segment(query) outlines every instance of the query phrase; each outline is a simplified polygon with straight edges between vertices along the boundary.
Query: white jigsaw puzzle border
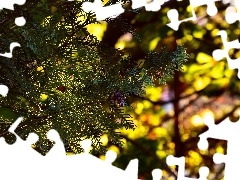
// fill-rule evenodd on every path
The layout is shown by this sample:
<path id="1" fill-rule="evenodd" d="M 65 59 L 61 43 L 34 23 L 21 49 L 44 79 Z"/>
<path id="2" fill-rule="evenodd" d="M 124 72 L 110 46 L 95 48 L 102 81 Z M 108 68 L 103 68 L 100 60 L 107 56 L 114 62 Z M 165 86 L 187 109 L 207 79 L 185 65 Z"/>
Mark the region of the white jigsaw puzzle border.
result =
<path id="1" fill-rule="evenodd" d="M 130 179 L 132 180 L 137 179 L 138 163 L 137 159 L 131 161 L 125 171 L 111 165 L 116 158 L 116 153 L 108 150 L 105 162 L 87 153 L 92 143 L 88 140 L 82 142 L 85 153 L 79 155 L 69 156 L 65 156 L 64 146 L 58 134 L 55 130 L 49 130 L 48 137 L 56 143 L 49 153 L 44 157 L 31 149 L 31 144 L 37 141 L 38 135 L 31 133 L 26 141 L 21 140 L 14 132 L 14 130 L 20 122 L 22 118 L 18 118 L 8 131 L 16 135 L 17 139 L 16 143 L 12 145 L 7 145 L 1 137 L 0 140 L 0 160 L 5 163 L 0 163 L 1 176 L 5 174 L 10 179 L 15 179 L 21 177 L 27 180 L 31 178 L 40 179 L 46 178 L 44 174 L 47 174 L 47 178 L 61 179 L 69 177 L 82 179 L 86 176 L 92 175 L 92 178 L 103 179 Z M 200 140 L 197 146 L 201 149 L 206 149 L 208 146 L 207 138 L 223 139 L 228 141 L 227 155 L 215 154 L 213 158 L 215 163 L 220 163 L 225 162 L 225 180 L 236 179 L 238 176 L 238 170 L 237 165 L 240 161 L 240 156 L 238 152 L 240 151 L 240 146 L 235 138 L 239 137 L 240 121 L 233 123 L 228 118 L 216 126 L 213 121 L 204 122 L 209 126 L 209 130 L 199 136 Z M 96 13 L 97 20 L 103 20 L 110 17 L 114 18 L 125 11 L 119 3 L 106 7 L 102 7 L 101 0 L 95 0 L 94 3 L 87 2 L 83 3 L 83 9 L 87 12 L 92 11 Z M 236 61 L 229 58 L 228 51 L 233 48 L 240 48 L 240 44 L 238 40 L 227 42 L 227 31 L 221 30 L 217 35 L 221 36 L 224 46 L 224 50 L 218 49 L 213 52 L 213 56 L 217 61 L 225 57 L 231 69 L 238 69 L 238 76 L 240 79 L 240 62 L 239 57 Z M 226 11 L 226 21 L 230 24 L 240 20 L 240 1 L 235 0 L 223 0 L 222 3 L 228 3 L 231 1 L 231 5 Z M 193 180 L 197 179 L 185 177 L 185 157 L 176 158 L 171 155 L 167 156 L 167 163 L 169 166 L 174 165 L 179 165 L 178 180 Z M 153 0 L 150 4 L 143 0 L 133 0 L 132 8 L 135 9 L 144 6 L 147 11 L 158 11 L 166 1 L 164 0 Z M 178 14 L 177 10 L 170 10 L 167 15 L 171 21 L 168 26 L 177 31 L 179 26 L 183 22 L 191 20 L 196 20 L 195 12 L 192 10 L 193 17 L 180 21 L 178 19 Z M 208 5 L 207 13 L 211 16 L 216 14 L 217 10 L 214 4 L 217 0 L 202 0 L 200 1 L 190 0 L 192 8 L 202 5 Z M 3 8 L 14 10 L 13 4 L 23 5 L 26 0 L 9 0 L 4 3 L 0 2 L 0 10 Z M 199 169 L 199 180 L 206 180 L 209 170 L 206 166 Z M 13 49 L 21 45 L 14 41 L 10 46 L 10 52 L 2 54 L 0 56 L 11 58 Z M 153 179 L 158 180 L 162 177 L 162 172 L 159 168 L 152 171 Z M 7 86 L 0 84 L 0 94 L 5 98 L 9 90 Z M 15 24 L 19 26 L 24 26 L 26 22 L 23 16 L 15 19 Z M 226 128 L 231 128 L 231 133 L 221 133 Z M 12 173 L 12 168 L 7 168 L 6 163 L 10 166 L 15 166 L 14 173 Z M 44 173 L 39 173 L 39 168 L 44 169 Z M 30 174 L 23 173 L 27 168 Z M 108 178 L 106 171 L 111 172 Z M 15 160 L 9 161 L 10 156 Z M 23 161 L 28 168 L 22 165 Z M 46 166 L 40 166 L 43 162 Z M 35 166 L 30 165 L 35 162 Z M 62 164 L 67 164 L 67 166 L 62 166 Z M 22 153 L 19 149 L 23 149 Z M 93 171 L 98 173 L 90 173 Z M 78 172 L 81 168 L 81 173 Z M 71 172 L 71 174 L 65 172 Z"/>

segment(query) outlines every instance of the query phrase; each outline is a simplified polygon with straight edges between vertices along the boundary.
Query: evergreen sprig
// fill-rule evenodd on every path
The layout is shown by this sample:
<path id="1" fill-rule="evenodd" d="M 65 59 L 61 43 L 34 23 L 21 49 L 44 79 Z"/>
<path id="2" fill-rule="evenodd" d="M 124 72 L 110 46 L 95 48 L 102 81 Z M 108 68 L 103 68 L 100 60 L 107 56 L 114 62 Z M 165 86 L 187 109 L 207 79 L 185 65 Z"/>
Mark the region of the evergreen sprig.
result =
<path id="1" fill-rule="evenodd" d="M 75 1 L 70 2 L 58 0 L 27 1 L 23 6 L 15 6 L 15 11 L 5 10 L 0 11 L 0 19 L 7 19 L 0 27 L 0 53 L 7 52 L 11 42 L 17 42 L 21 43 L 21 48 L 15 48 L 12 59 L 0 57 L 0 82 L 8 86 L 10 90 L 6 98 L 0 97 L 0 115 L 2 116 L 0 126 L 0 136 L 4 136 L 8 142 L 14 141 L 14 137 L 7 132 L 10 125 L 3 115 L 3 111 L 7 109 L 19 116 L 24 116 L 23 120 L 16 130 L 17 134 L 24 139 L 32 132 L 36 132 L 40 137 L 35 148 L 44 155 L 54 144 L 46 138 L 46 133 L 52 128 L 58 131 L 65 145 L 70 147 L 76 153 L 81 152 L 80 141 L 87 138 L 92 139 L 94 153 L 104 153 L 106 149 L 101 143 L 100 139 L 103 134 L 108 134 L 110 142 L 117 145 L 122 145 L 121 137 L 118 130 L 122 128 L 131 129 L 135 127 L 128 114 L 124 114 L 122 110 L 126 104 L 124 99 L 132 94 L 144 96 L 146 86 L 153 85 L 153 79 L 158 78 L 164 80 L 168 77 L 172 77 L 174 70 L 180 70 L 184 61 L 188 58 L 184 48 L 180 47 L 173 53 L 167 52 L 164 48 L 161 53 L 151 52 L 145 58 L 144 66 L 140 68 L 137 64 L 131 63 L 123 52 L 100 42 L 86 30 L 85 26 L 97 22 L 94 13 L 86 13 L 80 8 L 83 2 Z M 23 15 L 27 21 L 25 26 L 19 27 L 14 24 L 14 18 Z"/>

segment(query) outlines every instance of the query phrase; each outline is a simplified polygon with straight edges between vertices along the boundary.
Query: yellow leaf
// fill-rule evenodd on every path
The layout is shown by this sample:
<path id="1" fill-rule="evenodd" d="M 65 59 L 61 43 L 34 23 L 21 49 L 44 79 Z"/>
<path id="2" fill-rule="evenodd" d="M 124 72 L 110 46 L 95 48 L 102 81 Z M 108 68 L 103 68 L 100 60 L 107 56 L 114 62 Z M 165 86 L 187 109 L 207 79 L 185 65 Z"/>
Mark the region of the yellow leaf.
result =
<path id="1" fill-rule="evenodd" d="M 102 135 L 101 140 L 103 146 L 106 146 L 108 143 L 108 138 L 107 134 L 103 134 L 105 135 Z"/>
<path id="2" fill-rule="evenodd" d="M 213 30 L 212 30 L 211 34 L 212 36 L 216 36 L 219 31 L 219 29 L 215 29 Z"/>
<path id="3" fill-rule="evenodd" d="M 210 73 L 213 78 L 218 79 L 223 77 L 224 75 L 224 64 L 225 66 L 224 62 L 220 62 L 216 64 L 212 69 Z"/>
<path id="4" fill-rule="evenodd" d="M 107 27 L 107 23 L 105 22 L 101 22 L 101 24 L 90 24 L 86 26 L 87 29 L 89 33 L 94 35 L 99 41 L 101 41 L 104 33 Z"/>
<path id="5" fill-rule="evenodd" d="M 154 128 L 153 132 L 156 133 L 157 136 L 160 137 L 164 137 L 168 136 L 168 133 L 166 129 L 161 127 L 156 127 L 158 128 Z"/>
<path id="6" fill-rule="evenodd" d="M 200 73 L 204 72 L 205 75 L 206 71 L 209 71 L 207 70 L 213 66 L 212 63 L 207 63 L 205 64 L 200 65 L 198 64 L 194 64 L 190 65 L 190 67 L 188 69 L 188 73 L 192 74 L 197 73 L 199 74 Z"/>
<path id="7" fill-rule="evenodd" d="M 196 58 L 196 61 L 201 64 L 208 63 L 212 61 L 213 61 L 213 60 L 212 56 L 210 56 L 202 52 L 198 53 L 198 54 Z"/>
<path id="8" fill-rule="evenodd" d="M 162 150 L 157 150 L 157 152 L 156 153 L 159 158 L 165 158 L 167 155 L 166 151 Z"/>
<path id="9" fill-rule="evenodd" d="M 149 51 L 151 51 L 155 49 L 160 39 L 160 37 L 158 37 L 154 38 L 154 39 L 150 41 L 149 46 Z"/>
<path id="10" fill-rule="evenodd" d="M 195 31 L 193 32 L 193 36 L 196 38 L 200 38 L 198 39 L 202 38 L 205 33 L 206 30 L 202 29 L 201 31 Z"/>
<path id="11" fill-rule="evenodd" d="M 212 23 L 207 23 L 206 25 L 206 29 L 210 31 L 210 29 L 211 31 L 214 27 Z"/>
<path id="12" fill-rule="evenodd" d="M 152 107 L 152 103 L 151 103 L 147 100 L 145 100 L 142 102 L 145 109 L 148 109 Z"/>
<path id="13" fill-rule="evenodd" d="M 224 75 L 228 78 L 231 78 L 234 73 L 234 71 L 229 69 L 227 69 L 224 71 Z"/>
<path id="14" fill-rule="evenodd" d="M 40 66 L 38 68 L 37 66 L 37 71 L 39 71 L 44 72 L 43 68 L 44 67 Z"/>
<path id="15" fill-rule="evenodd" d="M 185 36 L 188 41 L 192 41 L 193 37 L 192 35 L 187 35 Z"/>
<path id="16" fill-rule="evenodd" d="M 147 87 L 146 90 L 146 96 L 149 97 L 150 100 L 154 102 L 158 101 L 160 97 L 160 94 L 162 91 L 161 87 L 156 87 L 158 88 L 154 87 Z"/>
<path id="17" fill-rule="evenodd" d="M 224 150 L 222 146 L 218 145 L 216 149 L 217 154 L 218 153 L 220 153 L 224 154 Z"/>
<path id="18" fill-rule="evenodd" d="M 197 166 L 201 163 L 202 159 L 200 155 L 196 152 L 191 150 L 191 151 L 188 152 L 189 155 L 193 164 L 196 166 Z M 195 161 L 192 161 L 193 160 Z"/>
<path id="19" fill-rule="evenodd" d="M 41 94 L 40 97 L 40 101 L 42 101 L 42 102 L 46 100 L 47 100 L 48 96 L 49 95 L 43 94 Z"/>
<path id="20" fill-rule="evenodd" d="M 123 50 L 125 47 L 126 43 L 124 41 L 120 41 L 115 44 L 115 48 L 118 49 Z"/>
<path id="21" fill-rule="evenodd" d="M 160 125 L 159 124 L 160 122 L 158 117 L 156 116 L 150 116 L 148 123 L 154 126 Z"/>
<path id="22" fill-rule="evenodd" d="M 196 90 L 199 91 L 206 87 L 211 81 L 211 79 L 210 78 L 205 76 L 206 77 L 199 77 L 194 81 L 193 85 Z"/>
<path id="23" fill-rule="evenodd" d="M 136 109 L 135 110 L 136 114 L 141 114 L 144 107 L 145 106 L 141 103 L 138 103 Z"/>

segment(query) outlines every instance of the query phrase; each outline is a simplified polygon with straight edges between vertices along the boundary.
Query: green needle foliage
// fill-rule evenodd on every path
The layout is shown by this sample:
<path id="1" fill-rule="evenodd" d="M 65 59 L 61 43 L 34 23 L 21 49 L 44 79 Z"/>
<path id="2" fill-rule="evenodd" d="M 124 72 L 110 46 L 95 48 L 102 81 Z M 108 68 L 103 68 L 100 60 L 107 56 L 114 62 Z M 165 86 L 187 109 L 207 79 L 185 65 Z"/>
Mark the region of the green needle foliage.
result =
<path id="1" fill-rule="evenodd" d="M 19 42 L 22 46 L 13 50 L 13 58 L 0 57 L 0 82 L 8 86 L 10 90 L 7 97 L 0 97 L 0 134 L 10 143 L 14 143 L 15 137 L 7 132 L 11 124 L 20 116 L 25 117 L 15 132 L 25 140 L 30 132 L 36 132 L 40 138 L 36 144 L 36 150 L 45 155 L 54 144 L 46 138 L 46 133 L 51 129 L 57 129 L 66 147 L 70 147 L 76 153 L 81 153 L 80 141 L 87 138 L 92 139 L 93 153 L 104 153 L 106 149 L 99 140 L 104 133 L 108 135 L 110 143 L 121 147 L 122 143 L 119 131 L 121 128 L 134 129 L 134 125 L 129 115 L 123 113 L 123 107 L 127 106 L 125 99 L 132 94 L 144 96 L 146 86 L 152 86 L 154 80 L 158 79 L 162 82 L 173 75 L 175 70 L 181 70 L 183 62 L 189 59 L 184 47 L 178 47 L 175 52 L 168 52 L 164 49 L 160 52 L 151 52 L 146 57 L 143 66 L 139 66 L 131 61 L 131 56 L 98 41 L 95 36 L 90 34 L 84 26 L 97 22 L 94 13 L 85 13 L 81 8 L 82 2 L 77 1 L 49 0 L 35 1 L 31 0 L 20 6 L 16 6 L 14 11 L 4 9 L 0 13 L 0 53 L 9 52 L 9 46 L 11 42 Z M 21 27 L 15 25 L 14 19 L 22 15 L 26 20 L 26 24 Z M 12 116 L 6 116 L 7 112 L 11 112 Z"/>

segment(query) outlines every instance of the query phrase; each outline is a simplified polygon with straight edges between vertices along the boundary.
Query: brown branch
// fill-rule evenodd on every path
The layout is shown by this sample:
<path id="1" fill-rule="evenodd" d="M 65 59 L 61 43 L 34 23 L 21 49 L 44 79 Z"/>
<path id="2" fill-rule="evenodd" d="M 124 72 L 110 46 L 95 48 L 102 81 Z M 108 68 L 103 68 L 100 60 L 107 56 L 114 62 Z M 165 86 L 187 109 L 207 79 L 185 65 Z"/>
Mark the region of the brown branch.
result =
<path id="1" fill-rule="evenodd" d="M 174 108 L 174 135 L 172 139 L 175 145 L 175 155 L 176 157 L 180 157 L 184 155 L 184 149 L 183 144 L 181 140 L 181 137 L 179 127 L 179 101 L 175 101 L 173 104 Z M 181 83 L 179 79 L 179 73 L 177 72 L 175 72 L 174 78 L 174 82 L 173 86 L 175 86 L 174 92 L 176 100 L 180 98 L 180 93 L 181 93 L 178 88 L 175 87 L 180 87 L 180 83 Z"/>
<path id="2" fill-rule="evenodd" d="M 199 94 L 198 96 L 191 100 L 190 101 L 187 105 L 180 109 L 179 109 L 178 113 L 179 113 L 183 112 L 186 108 L 190 106 L 199 98 L 200 98 L 201 95 Z M 163 123 L 173 118 L 173 116 L 166 116 L 161 120 L 161 124 L 160 125 L 155 126 L 151 126 L 149 129 L 149 132 L 153 130 L 153 129 L 158 127 L 163 125 L 162 124 Z"/>
<path id="3" fill-rule="evenodd" d="M 177 102 L 183 99 L 185 99 L 196 94 L 198 94 L 198 96 L 200 96 L 204 89 L 202 90 L 193 92 L 193 93 L 185 95 L 172 99 L 171 99 L 167 101 L 160 101 L 162 100 L 155 102 L 154 102 L 149 99 L 135 95 L 130 95 L 133 97 L 137 97 L 137 99 L 142 100 L 146 100 L 150 101 L 153 105 L 165 105 L 169 103 L 172 103 Z"/>
<path id="4" fill-rule="evenodd" d="M 2 25 L 9 19 L 7 18 L 3 20 L 0 22 L 1 26 Z"/>

